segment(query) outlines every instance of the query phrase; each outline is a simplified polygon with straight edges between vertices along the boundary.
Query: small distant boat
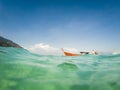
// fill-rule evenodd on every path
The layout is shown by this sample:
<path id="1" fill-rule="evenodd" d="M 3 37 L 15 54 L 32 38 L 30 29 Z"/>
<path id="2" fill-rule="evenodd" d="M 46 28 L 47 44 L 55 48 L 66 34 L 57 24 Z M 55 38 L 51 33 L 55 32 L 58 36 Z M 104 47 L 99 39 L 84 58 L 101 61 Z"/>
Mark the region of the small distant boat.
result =
<path id="1" fill-rule="evenodd" d="M 63 47 L 62 50 L 65 56 L 79 56 L 87 54 L 92 54 L 97 55 L 98 53 L 94 51 L 90 52 L 92 53 L 88 52 L 80 52 L 80 54 L 77 54 L 69 52 L 64 51 Z"/>
<path id="2" fill-rule="evenodd" d="M 62 50 L 65 56 L 80 56 L 82 54 L 76 54 L 68 52 L 65 52 L 63 48 L 62 49 Z"/>

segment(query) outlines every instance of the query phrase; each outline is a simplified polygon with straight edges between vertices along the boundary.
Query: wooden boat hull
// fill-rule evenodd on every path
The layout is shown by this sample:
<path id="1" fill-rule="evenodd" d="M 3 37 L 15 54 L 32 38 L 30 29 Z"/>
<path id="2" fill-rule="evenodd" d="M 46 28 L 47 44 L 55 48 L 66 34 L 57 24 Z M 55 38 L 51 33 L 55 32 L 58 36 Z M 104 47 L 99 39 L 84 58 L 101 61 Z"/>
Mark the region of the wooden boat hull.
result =
<path id="1" fill-rule="evenodd" d="M 76 54 L 68 52 L 65 52 L 63 48 L 62 49 L 62 50 L 65 56 L 80 56 L 82 54 Z"/>
<path id="2" fill-rule="evenodd" d="M 75 54 L 67 52 L 64 52 L 65 56 L 80 56 L 80 54 Z"/>

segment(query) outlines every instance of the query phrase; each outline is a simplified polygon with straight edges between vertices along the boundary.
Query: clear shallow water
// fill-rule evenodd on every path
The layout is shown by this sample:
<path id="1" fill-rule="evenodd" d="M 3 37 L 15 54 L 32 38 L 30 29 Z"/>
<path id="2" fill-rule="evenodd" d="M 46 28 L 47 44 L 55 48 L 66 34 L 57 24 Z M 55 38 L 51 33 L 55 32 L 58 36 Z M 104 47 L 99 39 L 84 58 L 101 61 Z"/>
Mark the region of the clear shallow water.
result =
<path id="1" fill-rule="evenodd" d="M 75 57 L 55 56 L 48 55 L 48 56 L 39 55 L 31 53 L 26 50 L 22 49 L 10 48 L 6 48 L 0 47 L 0 90 L 119 90 L 120 88 L 120 56 L 119 54 L 115 55 L 87 55 Z"/>

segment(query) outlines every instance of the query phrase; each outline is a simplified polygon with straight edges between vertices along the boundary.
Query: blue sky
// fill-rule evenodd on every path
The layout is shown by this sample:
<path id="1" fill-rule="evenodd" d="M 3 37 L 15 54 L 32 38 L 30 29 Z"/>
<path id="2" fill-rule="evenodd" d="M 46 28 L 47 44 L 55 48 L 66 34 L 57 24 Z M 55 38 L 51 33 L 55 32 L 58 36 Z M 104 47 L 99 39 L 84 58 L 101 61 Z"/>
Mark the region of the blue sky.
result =
<path id="1" fill-rule="evenodd" d="M 44 43 L 49 44 L 55 47 L 61 48 L 62 47 L 68 47 L 75 48 L 79 50 L 90 50 L 94 49 L 100 51 L 108 51 L 120 49 L 120 0 L 0 0 L 0 35 L 12 40 L 16 42 L 25 47 L 27 47 L 40 43 Z"/>

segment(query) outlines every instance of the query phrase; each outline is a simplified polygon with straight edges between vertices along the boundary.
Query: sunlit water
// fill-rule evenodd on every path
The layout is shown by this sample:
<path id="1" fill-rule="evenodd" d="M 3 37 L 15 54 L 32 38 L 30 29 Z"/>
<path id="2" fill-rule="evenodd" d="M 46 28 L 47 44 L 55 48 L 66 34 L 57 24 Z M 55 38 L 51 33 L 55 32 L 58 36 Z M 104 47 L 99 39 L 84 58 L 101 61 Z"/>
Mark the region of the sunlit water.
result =
<path id="1" fill-rule="evenodd" d="M 49 55 L 47 56 L 43 55 L 39 55 L 31 53 L 26 50 L 22 49 L 10 48 L 6 48 L 0 47 L 0 90 L 120 90 L 120 56 L 119 54 L 115 55 L 86 55 L 74 57 L 58 56 L 53 56 Z"/>

